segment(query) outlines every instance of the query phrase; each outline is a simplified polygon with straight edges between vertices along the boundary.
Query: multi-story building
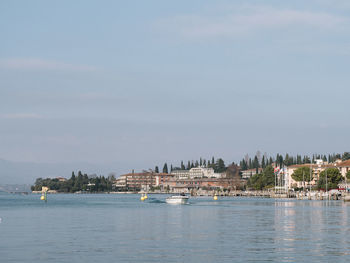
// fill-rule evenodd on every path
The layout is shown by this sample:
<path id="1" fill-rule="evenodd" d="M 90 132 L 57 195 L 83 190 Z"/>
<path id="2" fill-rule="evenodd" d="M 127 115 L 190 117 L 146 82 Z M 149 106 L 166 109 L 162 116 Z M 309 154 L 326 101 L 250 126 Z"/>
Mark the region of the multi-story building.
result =
<path id="1" fill-rule="evenodd" d="M 254 175 L 257 174 L 257 169 L 255 168 L 253 169 L 251 169 L 245 170 L 241 172 L 242 176 L 242 179 L 248 179 Z M 262 168 L 258 168 L 258 173 L 262 173 L 263 169 Z"/>
<path id="2" fill-rule="evenodd" d="M 183 192 L 188 193 L 192 190 L 199 189 L 203 189 L 205 188 L 209 190 L 220 189 L 232 189 L 230 190 L 240 189 L 241 185 L 243 184 L 242 180 L 235 178 L 209 178 L 183 179 L 181 180 L 173 178 L 174 179 L 170 179 L 163 184 L 163 189 L 169 189 L 173 192 Z"/>
<path id="3" fill-rule="evenodd" d="M 199 167 L 194 167 L 196 168 L 191 168 L 189 171 L 189 176 L 191 179 L 198 178 L 219 178 L 223 177 L 223 174 L 219 173 L 215 173 L 213 168 Z"/>
<path id="4" fill-rule="evenodd" d="M 162 186 L 168 182 L 168 181 L 173 179 L 174 177 L 174 175 L 173 174 L 161 173 L 157 173 L 159 174 L 155 174 L 155 186 Z"/>
<path id="5" fill-rule="evenodd" d="M 331 163 L 331 164 L 324 162 L 319 162 L 319 161 L 315 164 L 300 164 L 288 166 L 286 169 L 285 178 L 286 188 L 290 189 L 296 187 L 304 187 L 302 186 L 308 187 L 317 185 L 319 179 L 320 173 L 328 168 L 337 167 L 337 163 Z M 307 167 L 311 168 L 311 172 L 312 174 L 311 176 L 312 180 L 310 181 L 305 180 L 305 182 L 299 181 L 295 181 L 292 177 L 292 175 L 296 169 L 302 167 Z M 305 178 L 309 178 L 309 175 L 305 175 Z"/>
<path id="6" fill-rule="evenodd" d="M 346 174 L 350 171 L 350 159 L 342 162 L 337 163 L 337 166 L 341 173 L 344 178 L 346 178 Z"/>
<path id="7" fill-rule="evenodd" d="M 175 178 L 182 180 L 183 179 L 187 179 L 206 178 L 220 178 L 224 177 L 224 174 L 219 173 L 215 173 L 213 168 L 201 167 L 195 167 L 188 170 L 175 170 L 170 173 L 175 176 Z"/>
<path id="8" fill-rule="evenodd" d="M 151 172 L 144 172 L 140 173 L 131 173 L 122 175 L 115 181 L 114 185 L 117 190 L 121 190 L 121 189 L 125 190 L 129 190 L 131 189 L 137 191 L 141 190 L 143 188 L 148 188 L 156 185 L 156 174 Z"/>
<path id="9" fill-rule="evenodd" d="M 177 179 L 188 179 L 189 177 L 189 170 L 172 170 L 170 174 L 174 176 Z"/>

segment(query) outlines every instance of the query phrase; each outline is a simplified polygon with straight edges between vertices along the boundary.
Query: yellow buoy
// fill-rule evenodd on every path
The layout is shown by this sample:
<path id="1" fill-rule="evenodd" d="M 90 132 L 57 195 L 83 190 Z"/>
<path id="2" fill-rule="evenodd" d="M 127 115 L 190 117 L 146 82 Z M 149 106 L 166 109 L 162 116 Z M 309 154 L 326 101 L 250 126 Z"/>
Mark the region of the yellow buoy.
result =
<path id="1" fill-rule="evenodd" d="M 144 199 L 147 199 L 148 198 L 147 193 L 144 197 Z"/>
<path id="2" fill-rule="evenodd" d="M 43 194 L 40 199 L 41 200 L 45 200 L 45 196 Z"/>
<path id="3" fill-rule="evenodd" d="M 143 196 L 141 196 L 140 200 L 143 201 L 145 200 L 145 197 Z"/>
<path id="4" fill-rule="evenodd" d="M 217 195 L 214 195 L 213 199 L 216 200 L 218 199 Z"/>

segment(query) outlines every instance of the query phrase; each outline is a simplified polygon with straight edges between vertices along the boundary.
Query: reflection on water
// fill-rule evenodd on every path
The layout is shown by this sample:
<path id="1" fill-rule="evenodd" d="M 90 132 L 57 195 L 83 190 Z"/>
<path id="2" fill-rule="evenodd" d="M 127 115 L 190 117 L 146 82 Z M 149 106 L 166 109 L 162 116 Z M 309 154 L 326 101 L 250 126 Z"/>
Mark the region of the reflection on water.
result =
<path id="1" fill-rule="evenodd" d="M 169 205 L 164 202 L 166 196 L 150 195 L 148 201 L 140 203 L 138 195 L 62 195 L 49 195 L 48 203 L 40 202 L 38 195 L 19 196 L 9 195 L 0 195 L 0 216 L 3 220 L 0 226 L 0 254 L 4 262 L 103 262 L 111 261 L 128 262 L 250 262 L 270 261 L 275 262 L 341 262 L 349 259 L 350 244 L 349 231 L 349 204 L 339 201 L 282 200 L 245 198 L 219 198 L 218 202 L 209 198 L 191 198 L 190 205 Z"/>

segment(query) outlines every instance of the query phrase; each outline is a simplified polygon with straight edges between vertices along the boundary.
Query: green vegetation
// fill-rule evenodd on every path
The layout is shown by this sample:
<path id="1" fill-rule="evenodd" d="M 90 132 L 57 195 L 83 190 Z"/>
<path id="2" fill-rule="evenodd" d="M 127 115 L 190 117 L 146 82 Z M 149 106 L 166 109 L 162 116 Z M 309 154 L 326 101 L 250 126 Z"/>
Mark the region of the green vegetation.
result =
<path id="1" fill-rule="evenodd" d="M 311 178 L 310 177 L 311 170 L 310 167 L 299 167 L 301 168 L 297 168 L 291 176 L 295 181 L 300 181 L 298 182 L 305 181 L 310 181 Z"/>
<path id="2" fill-rule="evenodd" d="M 274 185 L 275 180 L 274 171 L 273 167 L 270 165 L 266 167 L 265 168 L 262 173 L 253 175 L 248 181 L 247 186 L 256 190 L 261 190 L 273 187 Z"/>
<path id="3" fill-rule="evenodd" d="M 319 180 L 317 186 L 318 189 L 329 190 L 338 188 L 338 184 L 344 179 L 337 168 L 329 168 L 320 173 Z"/>
<path id="4" fill-rule="evenodd" d="M 73 171 L 71 178 L 65 181 L 61 181 L 57 178 L 52 179 L 50 178 L 43 179 L 41 178 L 36 179 L 35 184 L 31 187 L 32 191 L 41 191 L 42 186 L 47 186 L 51 190 L 56 190 L 57 192 L 68 193 L 73 193 L 78 191 L 91 192 L 107 192 L 112 191 L 112 184 L 115 179 L 113 176 L 106 178 L 104 176 L 94 177 L 89 178 L 87 174 L 83 174 L 79 171 L 76 177 Z"/>
<path id="5" fill-rule="evenodd" d="M 183 161 L 181 161 L 181 163 L 179 167 L 175 167 L 171 164 L 170 172 L 174 170 L 189 170 L 192 168 L 201 166 L 202 167 L 213 168 L 215 173 L 220 173 L 225 172 L 227 168 L 225 164 L 223 159 L 219 158 L 215 161 L 216 160 L 213 156 L 211 160 L 212 161 L 201 158 L 198 160 L 187 161 L 187 166 L 185 166 Z M 168 167 L 166 162 L 163 167 L 163 173 L 168 173 Z M 155 172 L 158 173 L 159 169 L 158 170 L 158 166 L 156 166 Z"/>
<path id="6" fill-rule="evenodd" d="M 283 155 L 277 154 L 275 158 L 271 157 L 268 157 L 266 153 L 262 155 L 260 151 L 257 151 L 256 155 L 252 158 L 247 155 L 240 161 L 240 166 L 242 170 L 253 169 L 263 168 L 274 163 L 279 167 L 300 164 L 315 163 L 315 159 L 321 159 L 325 162 L 331 163 L 338 159 L 345 160 L 350 159 L 350 152 L 345 152 L 342 154 L 331 154 L 327 156 L 320 154 L 314 154 L 310 157 L 311 156 L 302 156 L 300 155 L 292 156 L 288 154 Z"/>
<path id="7" fill-rule="evenodd" d="M 346 174 L 346 178 L 349 179 L 350 179 L 350 169 Z"/>
<path id="8" fill-rule="evenodd" d="M 165 163 L 163 169 L 163 173 L 168 173 L 168 170 L 167 163 Z"/>

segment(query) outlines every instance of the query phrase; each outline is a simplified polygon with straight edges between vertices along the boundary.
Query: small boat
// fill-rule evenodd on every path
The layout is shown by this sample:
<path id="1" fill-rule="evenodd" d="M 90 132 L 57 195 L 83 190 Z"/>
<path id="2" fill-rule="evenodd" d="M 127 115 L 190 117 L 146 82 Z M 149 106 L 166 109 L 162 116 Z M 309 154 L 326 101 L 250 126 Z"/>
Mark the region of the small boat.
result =
<path id="1" fill-rule="evenodd" d="M 188 204 L 189 197 L 184 194 L 180 194 L 182 195 L 174 195 L 167 198 L 166 199 L 166 203 L 171 204 Z"/>

